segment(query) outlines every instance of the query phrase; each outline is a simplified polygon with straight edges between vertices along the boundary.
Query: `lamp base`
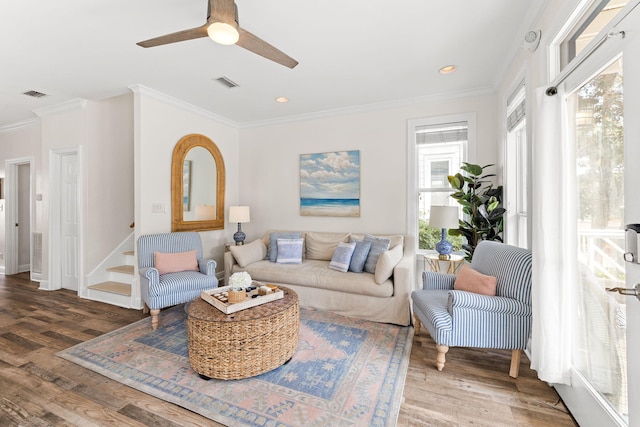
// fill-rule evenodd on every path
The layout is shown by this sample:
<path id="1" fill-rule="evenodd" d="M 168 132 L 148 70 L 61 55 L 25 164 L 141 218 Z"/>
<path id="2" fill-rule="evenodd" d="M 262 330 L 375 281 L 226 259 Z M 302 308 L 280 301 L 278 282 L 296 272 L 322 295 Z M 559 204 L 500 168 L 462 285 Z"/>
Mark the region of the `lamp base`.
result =
<path id="1" fill-rule="evenodd" d="M 442 229 L 441 241 L 436 244 L 435 249 L 439 255 L 439 259 L 444 260 L 448 260 L 453 250 L 453 244 L 446 239 L 446 229 Z"/>
<path id="2" fill-rule="evenodd" d="M 233 236 L 236 246 L 244 245 L 244 241 L 246 237 L 246 235 L 241 229 L 241 225 L 242 224 L 238 223 L 238 230 Z"/>

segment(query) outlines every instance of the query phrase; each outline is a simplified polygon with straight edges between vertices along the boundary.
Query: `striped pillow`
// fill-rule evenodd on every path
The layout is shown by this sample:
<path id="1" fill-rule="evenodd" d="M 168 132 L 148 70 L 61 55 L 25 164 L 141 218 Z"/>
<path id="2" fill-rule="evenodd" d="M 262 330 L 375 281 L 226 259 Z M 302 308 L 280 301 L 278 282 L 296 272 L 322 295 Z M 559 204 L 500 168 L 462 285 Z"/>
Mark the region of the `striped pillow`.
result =
<path id="1" fill-rule="evenodd" d="M 333 256 L 329 265 L 329 268 L 343 272 L 347 272 L 353 254 L 357 243 L 351 243 L 339 242 L 334 252 Z"/>
<path id="2" fill-rule="evenodd" d="M 274 232 L 270 234 L 269 239 L 268 255 L 271 262 L 276 262 L 277 258 L 277 240 L 282 238 L 283 239 L 289 239 L 300 238 L 301 234 L 298 232 Z"/>
<path id="3" fill-rule="evenodd" d="M 294 239 L 277 239 L 277 254 L 276 263 L 281 264 L 300 264 L 302 261 L 302 256 L 303 238 L 296 238 Z"/>

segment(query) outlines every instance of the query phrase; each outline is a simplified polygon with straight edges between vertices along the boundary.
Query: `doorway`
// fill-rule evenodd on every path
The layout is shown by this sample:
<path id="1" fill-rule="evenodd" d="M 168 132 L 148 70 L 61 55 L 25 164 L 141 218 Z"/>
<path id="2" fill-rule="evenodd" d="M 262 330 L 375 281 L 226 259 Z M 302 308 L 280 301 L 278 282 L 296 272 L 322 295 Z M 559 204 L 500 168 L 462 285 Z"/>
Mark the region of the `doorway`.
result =
<path id="1" fill-rule="evenodd" d="M 556 389 L 581 426 L 640 426 L 640 414 L 632 403 L 638 401 L 640 373 L 635 362 L 640 356 L 640 335 L 635 327 L 640 317 L 640 300 L 606 291 L 612 288 L 633 288 L 640 280 L 640 263 L 624 261 L 625 243 L 624 228 L 627 223 L 640 223 L 640 203 L 637 196 L 637 183 L 640 179 L 640 171 L 636 164 L 640 154 L 640 127 L 636 119 L 640 113 L 640 59 L 637 54 L 640 49 L 640 8 L 635 8 L 615 27 L 624 33 L 611 31 L 618 38 L 606 43 L 574 70 L 565 87 L 569 112 L 567 122 L 570 136 L 564 145 L 575 154 L 572 165 L 565 165 L 575 174 L 576 192 L 578 201 L 575 232 L 578 245 L 575 252 L 580 277 L 573 302 L 577 315 L 572 326 L 572 372 L 571 385 L 557 385 Z"/>
<path id="2" fill-rule="evenodd" d="M 32 159 L 29 158 L 6 160 L 5 199 L 5 207 L 6 211 L 5 218 L 5 274 L 10 275 L 31 271 L 32 253 L 31 237 L 33 204 L 32 183 Z"/>

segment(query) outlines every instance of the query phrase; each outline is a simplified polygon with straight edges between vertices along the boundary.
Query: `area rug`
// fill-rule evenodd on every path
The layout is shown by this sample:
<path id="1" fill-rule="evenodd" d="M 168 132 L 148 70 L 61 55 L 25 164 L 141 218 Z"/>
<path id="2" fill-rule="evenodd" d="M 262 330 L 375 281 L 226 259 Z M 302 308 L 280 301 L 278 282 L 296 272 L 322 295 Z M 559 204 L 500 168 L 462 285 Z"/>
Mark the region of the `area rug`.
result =
<path id="1" fill-rule="evenodd" d="M 412 345 L 413 328 L 371 322 L 320 311 L 301 309 L 300 339 L 297 350 L 290 362 L 272 371 L 252 378 L 239 380 L 203 380 L 191 369 L 188 358 L 185 309 L 182 305 L 162 312 L 158 329 L 153 332 L 148 318 L 60 352 L 58 356 L 151 395 L 183 407 L 227 426 L 279 426 L 394 426 L 397 420 Z"/>

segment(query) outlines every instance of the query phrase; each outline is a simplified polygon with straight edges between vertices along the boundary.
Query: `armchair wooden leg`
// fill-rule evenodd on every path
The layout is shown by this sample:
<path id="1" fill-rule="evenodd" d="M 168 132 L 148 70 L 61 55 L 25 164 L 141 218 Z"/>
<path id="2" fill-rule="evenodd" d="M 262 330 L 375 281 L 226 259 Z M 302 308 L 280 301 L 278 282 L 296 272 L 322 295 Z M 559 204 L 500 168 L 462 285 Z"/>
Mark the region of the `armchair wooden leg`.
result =
<path id="1" fill-rule="evenodd" d="M 419 335 L 420 330 L 421 326 L 421 323 L 418 317 L 414 315 L 415 333 L 416 336 Z"/>
<path id="2" fill-rule="evenodd" d="M 436 348 L 438 352 L 436 361 L 436 365 L 438 370 L 441 371 L 443 370 L 445 364 L 446 358 L 445 356 L 449 349 L 449 347 L 448 346 L 436 344 Z"/>
<path id="3" fill-rule="evenodd" d="M 145 303 L 144 302 L 143 309 L 143 314 L 145 314 L 149 313 L 149 308 L 147 304 Z"/>
<path id="4" fill-rule="evenodd" d="M 521 350 L 517 349 L 513 349 L 512 352 L 511 364 L 509 374 L 512 378 L 517 378 L 519 374 L 520 361 L 521 355 Z"/>
<path id="5" fill-rule="evenodd" d="M 154 309 L 150 310 L 151 315 L 152 329 L 155 330 L 157 329 L 158 323 L 158 318 L 160 311 L 159 309 Z"/>

